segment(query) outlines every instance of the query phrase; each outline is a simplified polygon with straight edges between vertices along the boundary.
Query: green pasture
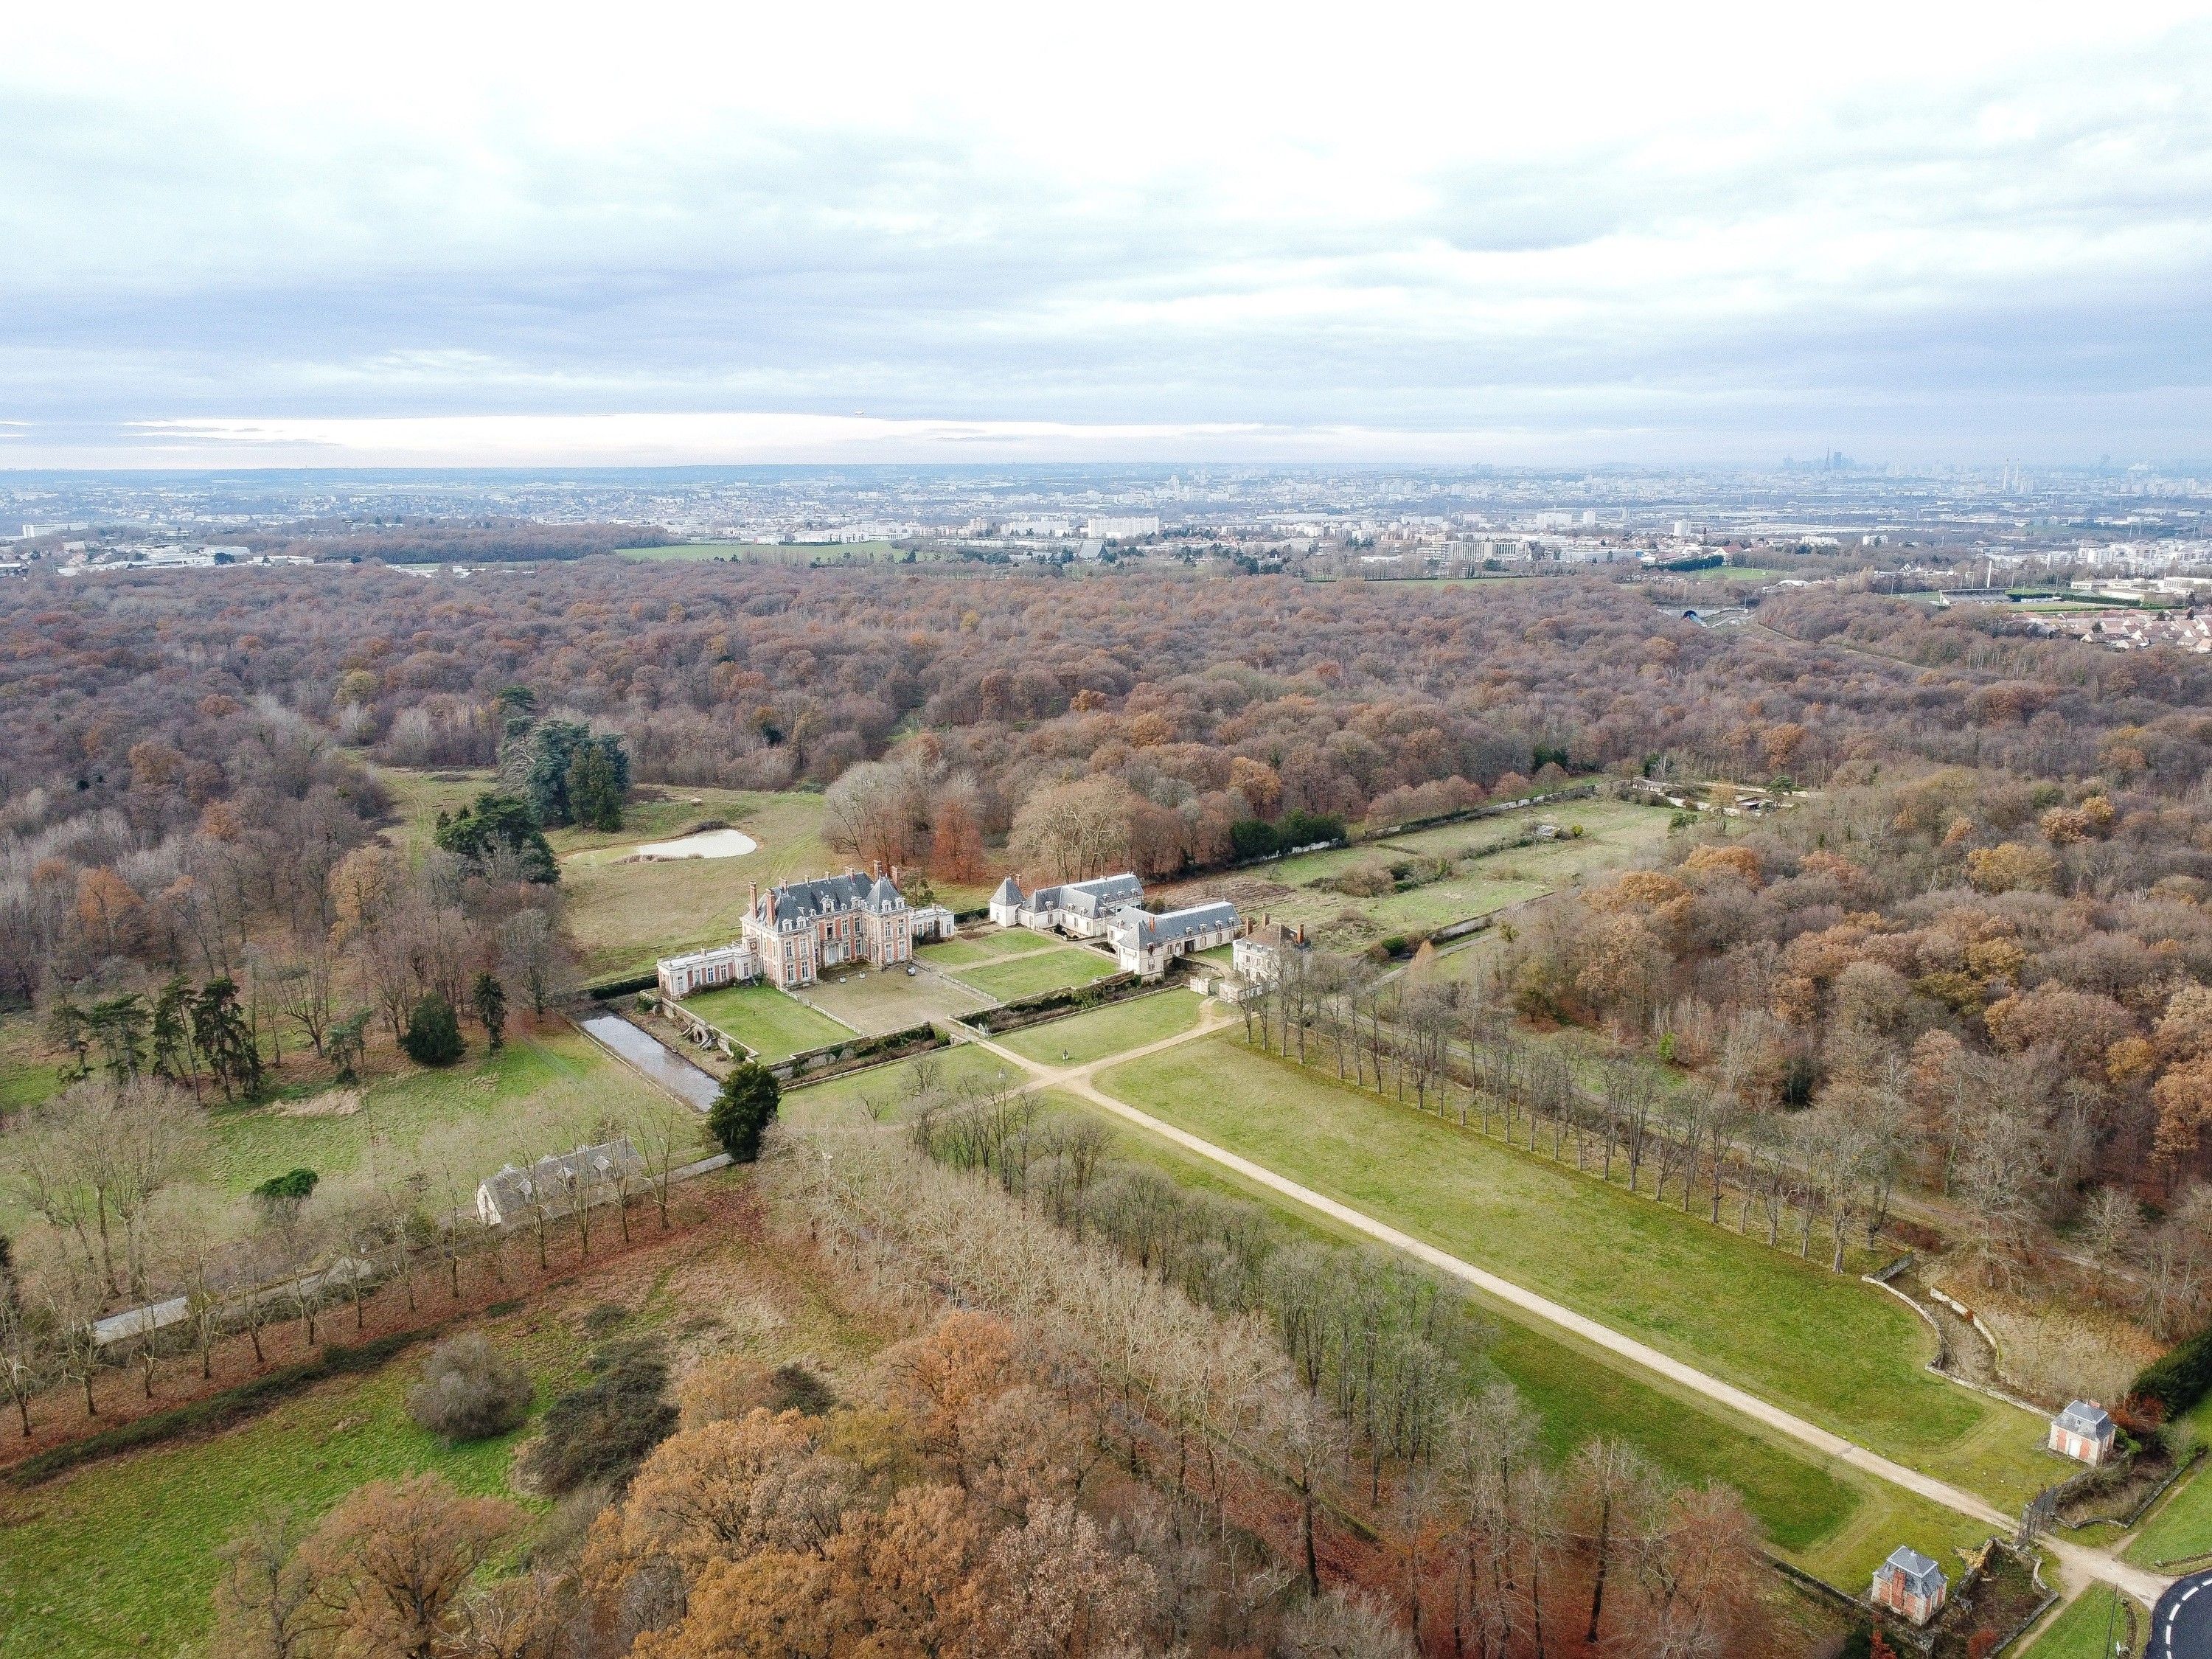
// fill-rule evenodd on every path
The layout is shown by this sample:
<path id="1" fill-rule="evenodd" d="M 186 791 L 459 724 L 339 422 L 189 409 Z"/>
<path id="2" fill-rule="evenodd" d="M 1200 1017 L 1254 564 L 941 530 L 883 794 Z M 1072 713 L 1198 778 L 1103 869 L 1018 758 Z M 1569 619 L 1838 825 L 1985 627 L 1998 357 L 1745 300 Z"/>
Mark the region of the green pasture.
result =
<path id="1" fill-rule="evenodd" d="M 1839 1586 L 1857 1589 L 1901 1539 L 1942 1554 L 1979 1542 L 1988 1530 L 1898 1487 L 1817 1457 L 1788 1439 L 1504 1304 L 1471 1294 L 1489 1329 L 1462 1357 L 1464 1382 L 1471 1393 L 1497 1380 L 1508 1381 L 1543 1418 L 1543 1441 L 1551 1456 L 1562 1462 L 1581 1444 L 1601 1435 L 1629 1442 L 1670 1479 L 1686 1485 L 1719 1481 L 1736 1487 L 1772 1544 L 1796 1565 Z M 1121 1155 L 1154 1168 L 1182 1185 L 1257 1204 L 1283 1232 L 1363 1249 L 1378 1248 L 1341 1224 L 1115 1118 L 1101 1115 Z"/>
<path id="2" fill-rule="evenodd" d="M 1908 1309 L 1859 1282 L 1656 1202 L 1245 1048 L 1239 1036 L 1224 1034 L 1107 1071 L 1098 1085 L 1121 1099 L 1665 1351 L 1899 1462 L 1929 1471 L 2013 1509 L 2063 1469 L 2039 1445 L 2041 1425 L 2027 1413 L 1948 1384 L 1924 1370 L 1929 1336 Z"/>
<path id="3" fill-rule="evenodd" d="M 375 1080 L 360 1094 L 359 1109 L 340 1114 L 320 1109 L 342 1101 L 312 1091 L 252 1107 L 214 1104 L 207 1114 L 208 1146 L 198 1165 L 186 1176 L 227 1195 L 240 1196 L 264 1180 L 298 1167 L 313 1168 L 325 1180 L 359 1170 L 374 1154 L 403 1168 L 421 1161 L 425 1145 L 435 1145 L 438 1165 L 469 1187 L 509 1160 L 519 1162 L 592 1138 L 602 1126 L 627 1124 L 643 1115 L 665 1116 L 697 1137 L 699 1120 L 565 1024 L 542 1034 L 516 1033 L 498 1056 L 488 1054 L 472 1029 L 471 1052 L 455 1066 L 434 1070 L 407 1066 L 398 1074 Z M 13 1231 L 32 1224 L 5 1180 L 17 1142 L 0 1139 L 0 1226 Z"/>

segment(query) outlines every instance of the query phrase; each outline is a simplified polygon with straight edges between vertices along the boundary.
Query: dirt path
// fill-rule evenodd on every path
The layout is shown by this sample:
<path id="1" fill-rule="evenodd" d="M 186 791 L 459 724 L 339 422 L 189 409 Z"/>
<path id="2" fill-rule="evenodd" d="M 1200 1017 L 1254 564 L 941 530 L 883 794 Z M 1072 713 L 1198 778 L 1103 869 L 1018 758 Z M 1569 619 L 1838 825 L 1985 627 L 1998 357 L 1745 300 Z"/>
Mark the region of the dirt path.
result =
<path id="1" fill-rule="evenodd" d="M 1038 1064 L 971 1032 L 968 1039 L 1029 1073 L 1041 1087 L 1065 1089 L 1109 1113 L 1547 1322 L 1767 1426 L 1820 1453 L 2010 1534 L 2017 1522 L 1973 1493 L 1897 1463 L 1506 1279 L 1499 1277 L 1112 1097 L 1095 1085 L 1094 1073 L 1209 1036 L 1228 1022 L 1227 1012 L 1209 1000 L 1206 1016 L 1194 1030 L 1079 1066 L 1059 1068 Z M 2070 1584 L 2099 1578 L 2154 1603 L 2171 1581 L 2120 1561 L 2107 1553 L 2048 1537 L 2042 1543 L 2056 1557 Z"/>

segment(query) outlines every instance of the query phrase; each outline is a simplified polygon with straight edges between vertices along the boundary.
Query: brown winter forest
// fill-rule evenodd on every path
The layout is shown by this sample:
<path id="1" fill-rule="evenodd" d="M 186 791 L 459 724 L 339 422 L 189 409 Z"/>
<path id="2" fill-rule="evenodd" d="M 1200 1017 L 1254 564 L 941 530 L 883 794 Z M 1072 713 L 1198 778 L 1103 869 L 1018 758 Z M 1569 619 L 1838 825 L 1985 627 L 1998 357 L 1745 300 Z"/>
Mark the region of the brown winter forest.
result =
<path id="1" fill-rule="evenodd" d="M 1679 589 L 1592 576 L 1437 585 L 1105 570 L 1075 577 L 912 566 L 811 570 L 581 558 L 434 583 L 370 565 L 11 584 L 0 590 L 0 1014 L 50 1035 L 53 1012 L 237 980 L 256 1000 L 243 1038 L 216 1002 L 175 1004 L 191 1073 L 118 1064 L 94 1032 L 74 1089 L 0 1116 L 0 1135 L 40 1137 L 0 1273 L 10 1413 L 91 1427 L 98 1358 L 68 1332 L 141 1296 L 176 1290 L 207 1328 L 194 1369 L 214 1376 L 215 1298 L 161 1267 L 193 1253 L 146 1218 L 210 1112 L 259 1090 L 261 1030 L 376 1070 L 427 994 L 481 1012 L 488 979 L 515 1017 L 551 1026 L 576 982 L 562 890 L 501 857 L 408 856 L 377 768 L 481 769 L 501 760 L 503 690 L 622 740 L 634 785 L 823 792 L 831 845 L 963 886 L 1133 868 L 1158 883 L 1223 871 L 1259 825 L 1401 826 L 1566 781 L 1759 786 L 1789 803 L 1766 817 L 1685 811 L 1639 866 L 1596 874 L 1488 935 L 1479 974 L 1437 973 L 1432 953 L 1312 951 L 1243 1010 L 1247 1039 L 1407 1100 L 1488 1093 L 1577 1137 L 1656 1144 L 1662 1195 L 1801 1218 L 1808 1259 L 1841 1265 L 1850 1237 L 1948 1251 L 2057 1397 L 2100 1369 L 2069 1350 L 2086 1329 L 2134 1369 L 2212 1319 L 2212 658 L 2038 639 L 1996 611 L 1935 612 L 1845 585 L 1766 599 L 1743 627 L 1700 627 Z M 626 1459 L 532 1479 L 553 1510 L 534 1555 L 509 1549 L 521 1512 L 424 1478 L 368 1485 L 322 1516 L 261 1516 L 231 1547 L 212 1619 L 240 1655 L 647 1656 L 1751 1654 L 1804 1650 L 1758 1562 L 1758 1525 L 1726 1486 L 1663 1483 L 1626 1448 L 1598 1439 L 1549 1464 L 1511 1391 L 1446 1401 L 1456 1316 L 1408 1272 L 1376 1285 L 1366 1360 L 1419 1378 L 1359 1382 L 1350 1337 L 1298 1336 L 1295 1303 L 1334 1275 L 1236 1208 L 1178 1210 L 1086 1139 L 1036 1104 L 945 1083 L 909 1135 L 872 1124 L 801 1158 L 776 1131 L 754 1188 L 769 1236 L 884 1339 L 842 1395 L 705 1351 L 605 1344 L 592 1397 L 531 1445 L 635 1434 Z M 362 1215 L 409 1275 L 436 1224 L 364 1188 Z M 480 1354 L 452 1386 L 491 1401 L 511 1384 Z"/>

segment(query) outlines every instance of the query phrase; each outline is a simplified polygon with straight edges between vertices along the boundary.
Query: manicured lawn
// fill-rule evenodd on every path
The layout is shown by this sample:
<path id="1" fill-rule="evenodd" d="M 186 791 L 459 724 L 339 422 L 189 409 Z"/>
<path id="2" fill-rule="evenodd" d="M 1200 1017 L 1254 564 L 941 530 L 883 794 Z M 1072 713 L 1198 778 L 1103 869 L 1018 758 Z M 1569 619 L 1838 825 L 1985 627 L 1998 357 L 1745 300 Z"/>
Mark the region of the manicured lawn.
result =
<path id="1" fill-rule="evenodd" d="M 2038 1448 L 2040 1425 L 2027 1414 L 1948 1384 L 1923 1369 L 1929 1338 L 1908 1310 L 1859 1283 L 1612 1186 L 1335 1084 L 1319 1073 L 1245 1049 L 1239 1036 L 1222 1035 L 1108 1071 L 1099 1085 L 1131 1103 L 1732 1382 L 1873 1449 L 2014 1507 L 2063 1468 Z"/>
<path id="2" fill-rule="evenodd" d="M 2130 1626 L 2125 1612 L 2116 1608 L 2118 1592 L 2100 1583 L 2092 1586 L 2069 1605 L 2024 1653 L 2031 1659 L 2112 1659 L 2112 1646 L 2127 1638 Z M 2148 1629 L 2148 1616 L 2139 1610 L 2136 1628 L 2139 1632 Z"/>
<path id="3" fill-rule="evenodd" d="M 526 1431 L 453 1449 L 416 1427 L 404 1413 L 404 1398 L 428 1347 L 414 1348 L 372 1376 L 323 1382 L 239 1428 L 204 1440 L 185 1440 L 104 1463 L 6 1499 L 0 1518 L 0 1650 L 6 1659 L 108 1654 L 133 1647 L 163 1655 L 197 1649 L 212 1623 L 210 1596 L 218 1566 L 214 1552 L 257 1510 L 281 1503 L 319 1513 L 361 1483 L 434 1470 L 466 1492 L 515 1498 L 506 1480 L 515 1443 Z M 539 1385 L 532 1414 L 577 1378 L 583 1346 L 557 1321 L 528 1332 L 518 1318 L 496 1324 L 497 1340 L 526 1360 Z"/>
<path id="4" fill-rule="evenodd" d="M 1183 990 L 1167 990 L 1018 1031 L 997 1040 L 1004 1048 L 1043 1065 L 1085 1064 L 1188 1031 L 1196 1024 L 1204 1006 L 1200 999 Z"/>
<path id="5" fill-rule="evenodd" d="M 917 955 L 921 959 L 949 972 L 970 965 L 1054 948 L 1060 942 L 1053 936 L 1024 928 L 1009 928 L 999 932 L 919 947 Z"/>
<path id="6" fill-rule="evenodd" d="M 960 980 L 1006 1002 L 1055 989 L 1082 986 L 1117 972 L 1114 958 L 1097 951 L 1078 946 L 1064 946 L 1027 955 L 1016 960 L 960 971 Z"/>
<path id="7" fill-rule="evenodd" d="M 774 987 L 758 984 L 723 988 L 695 994 L 684 1000 L 683 1006 L 746 1045 L 764 1060 L 780 1060 L 793 1054 L 836 1042 L 853 1036 L 852 1030 Z"/>
<path id="8" fill-rule="evenodd" d="M 1842 1466 L 1826 1467 L 1796 1444 L 1487 1297 L 1469 1298 L 1491 1323 L 1487 1348 L 1467 1356 L 1462 1375 L 1470 1393 L 1497 1379 L 1510 1382 L 1542 1417 L 1544 1443 L 1553 1457 L 1562 1460 L 1587 1440 L 1603 1435 L 1629 1442 L 1674 1480 L 1691 1484 L 1720 1480 L 1740 1491 L 1771 1542 L 1795 1564 L 1840 1586 L 1857 1589 L 1901 1538 L 1948 1558 L 1952 1546 L 1977 1544 L 1987 1530 L 1901 1490 Z M 1257 1204 L 1285 1234 L 1375 1248 L 1335 1222 L 1115 1119 L 1103 1119 L 1121 1156 L 1151 1165 L 1182 1184 Z"/>

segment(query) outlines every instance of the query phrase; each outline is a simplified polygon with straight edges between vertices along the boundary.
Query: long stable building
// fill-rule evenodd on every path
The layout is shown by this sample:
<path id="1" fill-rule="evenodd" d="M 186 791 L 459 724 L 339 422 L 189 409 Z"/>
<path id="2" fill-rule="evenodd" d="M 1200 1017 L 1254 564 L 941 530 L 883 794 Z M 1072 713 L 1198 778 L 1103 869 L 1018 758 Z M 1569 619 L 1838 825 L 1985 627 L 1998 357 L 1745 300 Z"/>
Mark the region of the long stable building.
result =
<path id="1" fill-rule="evenodd" d="M 991 920 L 1002 927 L 1020 927 L 1085 939 L 1103 939 L 1114 946 L 1119 969 L 1149 979 L 1161 977 L 1173 959 L 1232 942 L 1240 925 L 1235 906 L 1224 901 L 1212 901 L 1158 915 L 1143 909 L 1143 882 L 1133 873 L 1124 873 L 1043 888 L 1026 896 L 1011 875 L 1003 881 L 988 902 Z"/>

